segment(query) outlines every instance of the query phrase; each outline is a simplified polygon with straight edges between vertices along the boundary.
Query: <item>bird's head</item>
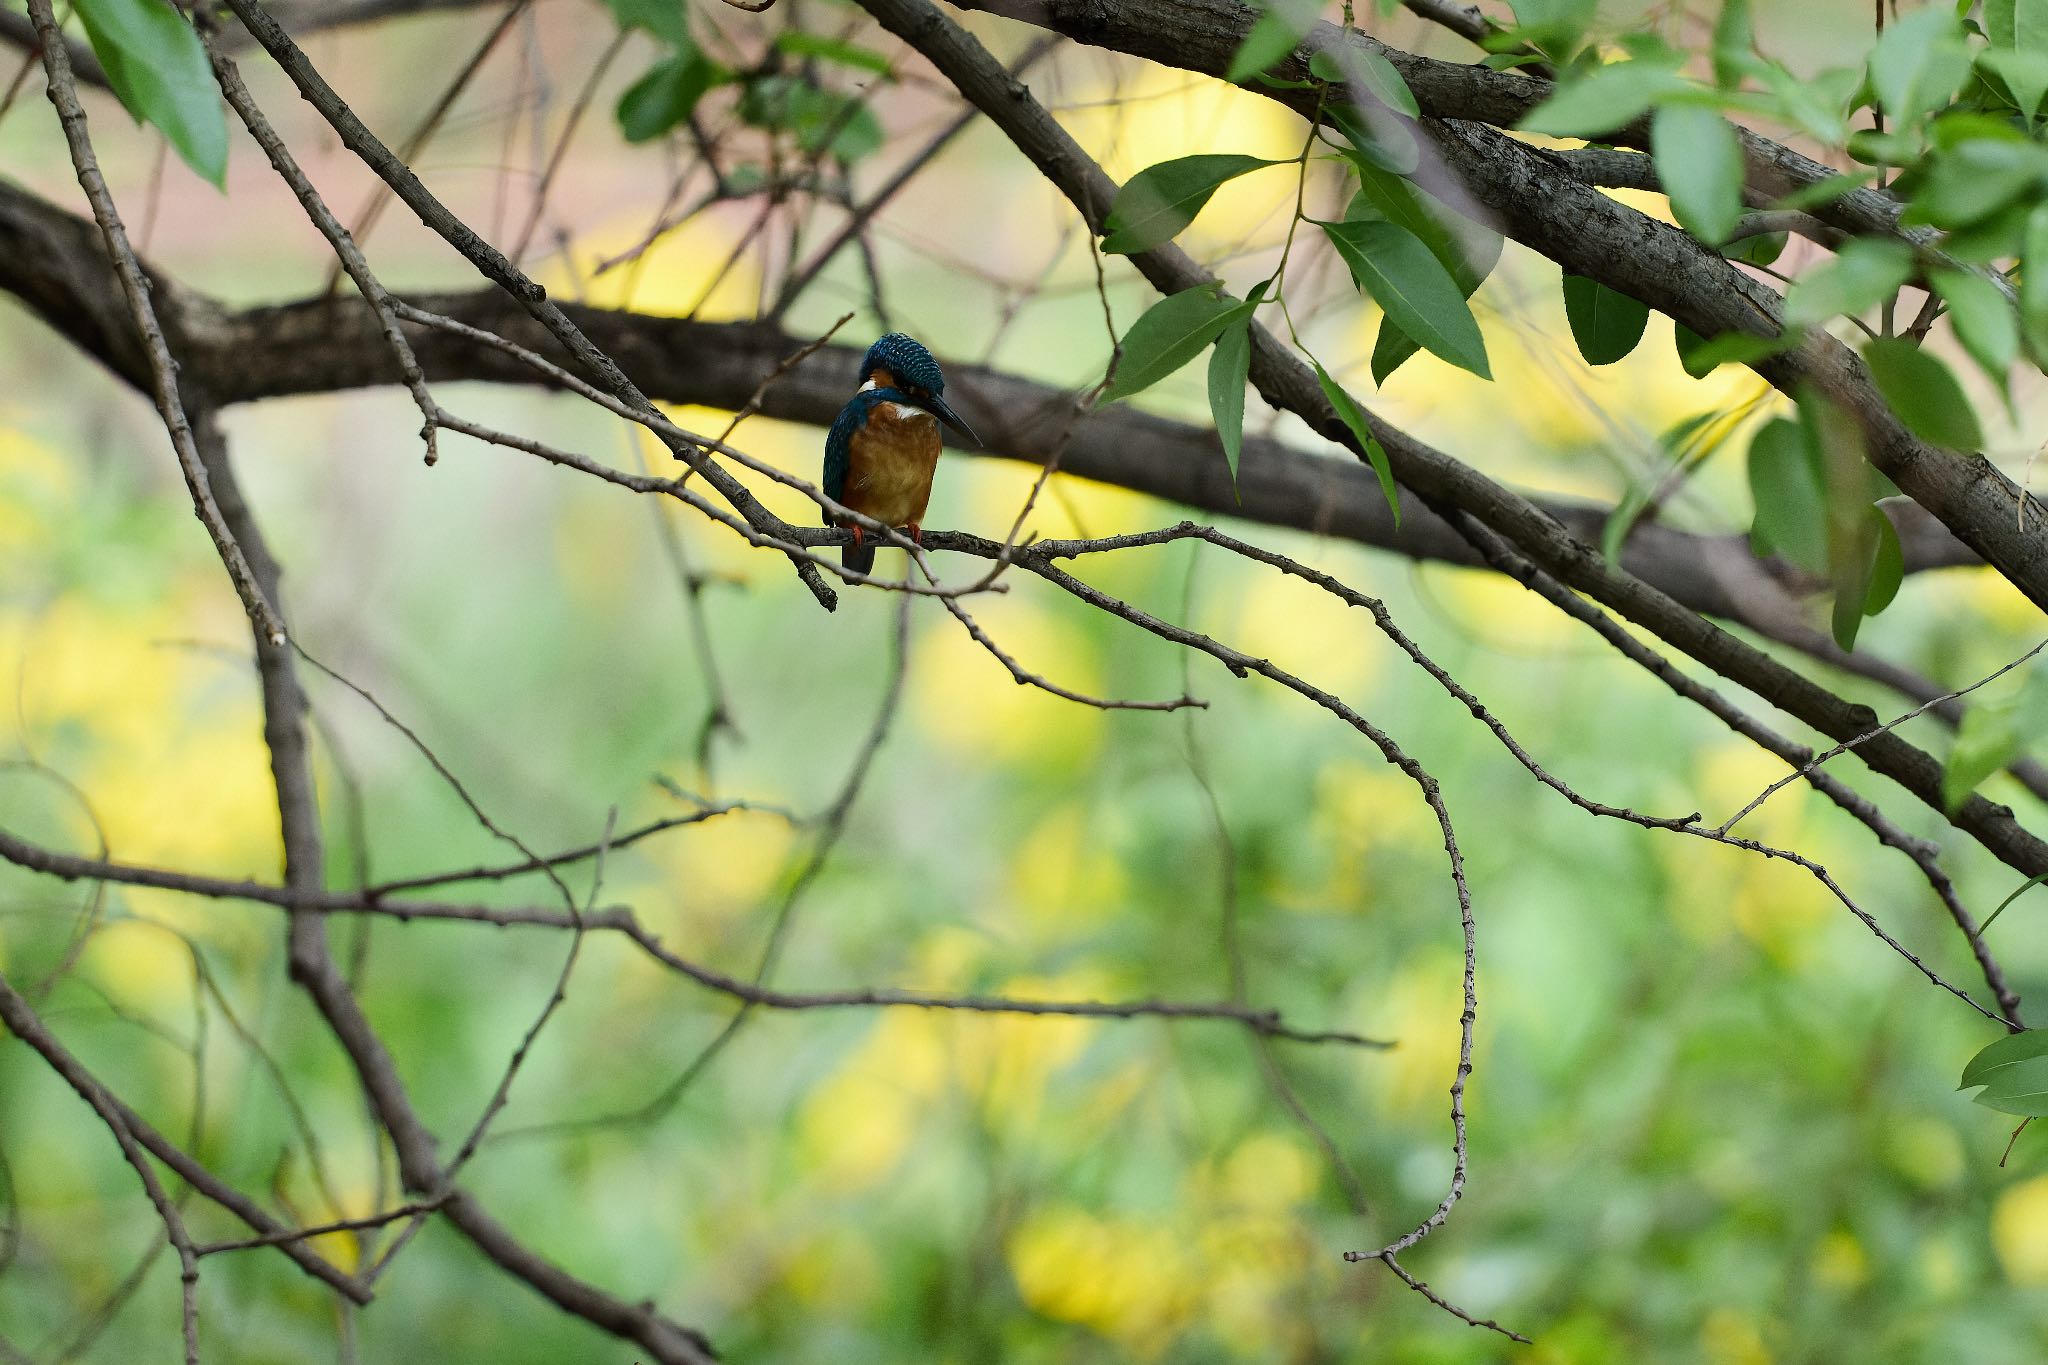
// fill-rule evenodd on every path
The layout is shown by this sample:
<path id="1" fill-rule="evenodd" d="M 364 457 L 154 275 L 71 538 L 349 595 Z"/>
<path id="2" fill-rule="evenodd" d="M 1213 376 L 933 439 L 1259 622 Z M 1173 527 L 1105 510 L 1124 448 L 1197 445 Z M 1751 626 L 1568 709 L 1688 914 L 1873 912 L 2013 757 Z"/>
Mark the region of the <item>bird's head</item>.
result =
<path id="1" fill-rule="evenodd" d="M 925 346 L 906 334 L 898 332 L 884 335 L 871 346 L 862 363 L 860 377 L 862 390 L 891 389 L 903 395 L 911 405 L 921 408 L 978 444 L 978 438 L 943 400 L 944 378 L 939 364 Z"/>

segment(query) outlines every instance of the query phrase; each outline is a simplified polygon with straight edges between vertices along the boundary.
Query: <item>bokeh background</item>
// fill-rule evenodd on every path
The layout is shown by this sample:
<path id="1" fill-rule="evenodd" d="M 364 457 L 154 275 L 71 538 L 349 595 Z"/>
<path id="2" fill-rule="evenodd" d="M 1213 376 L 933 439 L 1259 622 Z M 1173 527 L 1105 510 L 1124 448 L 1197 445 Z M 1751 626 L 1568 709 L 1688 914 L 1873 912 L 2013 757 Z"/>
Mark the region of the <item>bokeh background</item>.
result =
<path id="1" fill-rule="evenodd" d="M 840 1011 L 758 1014 L 681 1094 L 663 1100 L 732 1007 L 597 934 L 468 1181 L 515 1230 L 581 1275 L 706 1329 L 735 1361 L 2038 1361 L 2048 1347 L 2048 1147 L 1968 1102 L 1954 1078 L 1992 1031 L 1876 942 L 1800 869 L 1584 816 L 1541 788 L 1364 619 L 1299 583 L 1182 545 L 1098 559 L 1092 582 L 1314 679 L 1390 730 L 1441 778 L 1467 854 L 1479 925 L 1480 1001 L 1468 1196 L 1408 1264 L 1448 1296 L 1537 1338 L 1528 1349 L 1462 1326 L 1347 1250 L 1379 1246 L 1434 1207 L 1448 1178 L 1461 942 L 1438 834 L 1411 786 L 1353 733 L 1291 694 L 1225 673 L 1027 580 L 974 605 L 989 631 L 1034 672 L 1104 696 L 1203 696 L 1200 713 L 1100 713 L 1017 685 L 931 601 L 914 602 L 902 711 L 823 871 L 794 904 L 777 982 L 1086 998 L 1222 999 L 1235 913 L 1250 996 L 1301 1024 L 1394 1040 L 1385 1052 L 1276 1043 L 1271 1058 L 1358 1178 L 1366 1216 L 1235 1025 Z M 598 903 L 627 903 L 677 951 L 741 975 L 752 969 L 884 692 L 897 599 L 857 589 L 824 618 L 781 563 L 690 515 L 459 437 L 426 469 L 404 394 L 390 389 L 235 409 L 228 422 L 244 483 L 282 560 L 297 638 L 416 728 L 498 823 L 549 849 L 689 809 L 680 790 L 759 804 L 611 855 Z M 0 823 L 45 844 L 216 875 L 275 878 L 280 854 L 245 625 L 146 403 L 0 298 Z M 0 969 L 33 982 L 96 924 L 43 1013 L 103 1078 L 232 1181 L 309 1223 L 376 1212 L 397 1198 L 342 1055 L 285 977 L 277 911 L 131 888 L 84 889 L 0 869 Z M 1253 537 L 1384 598 L 1404 626 L 1579 791 L 1660 814 L 1731 814 L 1780 770 L 1511 583 L 1262 528 Z M 1694 530 L 1746 528 L 1741 433 L 1774 402 L 1735 369 L 1687 380 L 1659 321 L 1634 357 L 1591 372 L 1570 345 L 1553 269 L 1513 247 L 1477 299 L 1499 380 L 1489 387 L 1420 355 L 1379 396 L 1388 414 L 1500 479 L 1610 501 L 1662 473 L 1659 433 L 1701 412 L 1748 411 L 1668 514 Z M 974 126 L 880 215 L 876 243 L 891 318 L 939 352 L 1081 389 L 1109 354 L 1084 230 L 992 128 Z M 0 1334 L 37 1361 L 161 1359 L 175 1338 L 176 1268 L 111 1139 L 25 1047 L 0 1046 Z M 209 1258 L 201 1307 L 210 1359 L 633 1359 L 631 1349 L 565 1317 L 431 1225 L 358 1315 L 271 1252 Z M 633 38 L 605 77 L 527 258 L 553 291 L 652 311 L 752 317 L 787 262 L 779 235 L 722 269 L 759 208 L 712 204 L 624 267 L 594 268 L 645 239 L 691 151 L 623 143 L 608 109 L 651 51 Z M 547 931 L 377 922 L 337 930 L 423 1114 L 444 1135 L 465 1132 L 552 985 L 567 941 Z M 188 285 L 240 305 L 321 289 L 330 257 L 239 133 L 225 200 L 101 98 L 89 106 L 110 179 L 148 256 Z M 514 28 L 414 164 L 486 236 L 515 234 L 570 99 L 616 31 L 596 3 L 542 0 Z M 405 740 L 344 688 L 311 680 L 334 885 L 499 861 L 507 856 Z M 1294 156 L 1300 132 L 1275 106 L 1178 73 L 1072 50 L 1036 67 L 1030 84 L 1116 177 L 1193 150 Z M 2039 615 L 1987 573 L 1923 574 L 1864 632 L 1865 647 L 1961 686 L 2030 645 Z M 1904 942 L 1961 981 L 1969 959 L 1924 884 L 1841 815 L 1795 787 L 1745 822 L 1750 833 L 1812 853 Z M 313 58 L 387 137 L 413 127 L 497 12 L 426 16 L 310 40 Z M 735 60 L 787 25 L 844 37 L 896 58 L 892 78 L 861 83 L 888 141 L 853 177 L 869 188 L 956 112 L 944 87 L 853 7 L 787 0 L 767 17 L 693 5 L 698 40 Z M 1271 267 L 1294 197 L 1285 168 L 1229 186 L 1183 240 L 1242 287 Z M 449 407 L 634 469 L 658 453 L 572 398 L 448 385 Z M 1309 241 L 1294 310 L 1315 352 L 1363 393 L 1377 314 Z M 1001 535 L 1031 486 L 1030 467 L 949 456 L 927 522 Z M 83 205 L 36 84 L 0 120 L 0 172 L 75 210 Z M 1177 508 L 1059 476 L 1029 522 L 1047 536 L 1143 529 L 1180 519 Z M 372 186 L 262 60 L 245 72 L 333 203 L 357 210 Z M 474 283 L 448 251 L 393 211 L 368 239 L 383 277 L 400 290 Z M 789 314 L 790 329 L 863 343 L 879 329 L 850 253 Z M 661 518 L 695 571 L 735 730 L 698 747 L 712 695 Z M 2026 898 L 1993 931 L 2024 995 L 2048 986 L 2048 936 Z M 1761 20 L 1775 49 L 1867 41 L 1860 5 Z M 758 456 L 813 478 L 823 433 L 753 418 L 734 438 Z M 1949 837 L 1964 896 L 1988 910 L 2017 879 Z M 1122 327 L 1151 301 L 1135 272 L 1111 261 L 1107 295 Z M 1202 420 L 1195 366 L 1140 402 Z M 2017 465 L 2043 431 L 2027 396 L 1996 438 Z M 1405 14 L 1383 28 L 1396 45 L 1459 53 Z M 1022 28 L 966 17 L 999 55 L 1023 51 Z M 478 898 L 544 903 L 538 885 L 474 888 Z M 217 1212 L 193 1212 L 201 1237 L 239 1235 Z M 353 1265 L 365 1246 L 337 1235 L 322 1250 Z M 1648 16 L 1681 39 L 1703 18 Z"/>

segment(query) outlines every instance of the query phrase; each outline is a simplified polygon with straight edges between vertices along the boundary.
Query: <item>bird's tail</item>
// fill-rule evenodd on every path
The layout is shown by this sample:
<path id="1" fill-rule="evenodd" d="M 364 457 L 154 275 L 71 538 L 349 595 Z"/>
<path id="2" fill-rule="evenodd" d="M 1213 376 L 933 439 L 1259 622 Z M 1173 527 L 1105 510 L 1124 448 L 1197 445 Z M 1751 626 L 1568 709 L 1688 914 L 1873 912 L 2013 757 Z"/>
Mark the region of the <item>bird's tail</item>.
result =
<path id="1" fill-rule="evenodd" d="M 875 560 L 876 547 L 871 543 L 849 542 L 841 547 L 842 566 L 850 571 L 862 574 L 871 574 Z"/>

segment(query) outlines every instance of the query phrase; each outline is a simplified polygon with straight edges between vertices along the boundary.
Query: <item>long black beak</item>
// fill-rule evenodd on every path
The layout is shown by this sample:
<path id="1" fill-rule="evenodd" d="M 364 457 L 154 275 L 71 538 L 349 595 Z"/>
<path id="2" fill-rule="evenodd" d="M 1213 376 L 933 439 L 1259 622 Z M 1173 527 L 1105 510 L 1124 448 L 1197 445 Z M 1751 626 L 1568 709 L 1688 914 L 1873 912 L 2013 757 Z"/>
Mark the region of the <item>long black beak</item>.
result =
<path id="1" fill-rule="evenodd" d="M 920 404 L 946 425 L 958 432 L 975 445 L 981 444 L 978 437 L 938 395 L 927 394 L 920 397 Z"/>

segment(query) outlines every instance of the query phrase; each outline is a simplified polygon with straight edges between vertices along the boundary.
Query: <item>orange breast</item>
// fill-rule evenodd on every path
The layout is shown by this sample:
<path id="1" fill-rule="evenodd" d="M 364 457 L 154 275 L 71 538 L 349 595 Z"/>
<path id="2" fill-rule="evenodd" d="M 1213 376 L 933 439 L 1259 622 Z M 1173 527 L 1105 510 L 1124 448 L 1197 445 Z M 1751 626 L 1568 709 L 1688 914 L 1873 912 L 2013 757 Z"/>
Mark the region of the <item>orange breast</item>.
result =
<path id="1" fill-rule="evenodd" d="M 938 423 L 930 414 L 893 403 L 882 403 L 872 410 L 865 427 L 851 436 L 848 474 L 842 497 L 844 504 L 888 526 L 899 527 L 923 520 L 942 443 Z"/>

